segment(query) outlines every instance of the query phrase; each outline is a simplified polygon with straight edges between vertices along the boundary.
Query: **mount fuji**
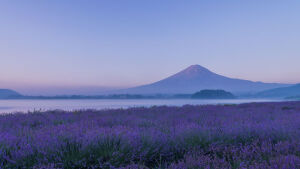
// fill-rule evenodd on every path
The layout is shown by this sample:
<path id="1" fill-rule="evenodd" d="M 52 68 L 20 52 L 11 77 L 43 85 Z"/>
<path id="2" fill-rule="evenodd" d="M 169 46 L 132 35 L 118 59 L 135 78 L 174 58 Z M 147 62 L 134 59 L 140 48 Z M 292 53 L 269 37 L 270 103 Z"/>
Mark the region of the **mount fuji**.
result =
<path id="1" fill-rule="evenodd" d="M 187 68 L 171 76 L 157 82 L 149 84 L 131 88 L 115 91 L 115 93 L 137 94 L 174 94 L 183 93 L 190 94 L 205 89 L 220 89 L 224 90 L 238 94 L 245 93 L 253 93 L 275 88 L 282 87 L 291 86 L 287 84 L 271 83 L 255 82 L 247 80 L 238 79 L 226 77 L 215 73 L 211 71 L 206 68 L 199 65 L 192 65 Z"/>

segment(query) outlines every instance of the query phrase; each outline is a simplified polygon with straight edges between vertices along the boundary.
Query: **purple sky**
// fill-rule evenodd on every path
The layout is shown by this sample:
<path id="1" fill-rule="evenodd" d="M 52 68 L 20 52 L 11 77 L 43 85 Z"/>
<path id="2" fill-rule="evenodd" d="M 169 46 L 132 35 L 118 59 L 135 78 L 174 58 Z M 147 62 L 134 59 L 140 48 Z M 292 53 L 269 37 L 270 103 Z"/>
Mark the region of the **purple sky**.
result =
<path id="1" fill-rule="evenodd" d="M 87 1 L 66 0 L 36 1 L 32 0 L 22 1 L 6 0 L 0 2 L 0 88 L 9 88 L 18 89 L 28 93 L 48 89 L 60 91 L 64 88 L 93 87 L 127 87 L 150 83 L 159 80 L 177 72 L 193 64 L 199 64 L 221 75 L 257 81 L 291 83 L 300 83 L 300 65 L 300 1 L 296 0 L 281 1 L 277 0 L 262 0 L 241 1 L 235 0 L 221 1 L 213 0 L 193 1 L 169 0 L 161 1 L 157 0 L 149 1 L 133 0 L 125 1 L 121 0 Z"/>

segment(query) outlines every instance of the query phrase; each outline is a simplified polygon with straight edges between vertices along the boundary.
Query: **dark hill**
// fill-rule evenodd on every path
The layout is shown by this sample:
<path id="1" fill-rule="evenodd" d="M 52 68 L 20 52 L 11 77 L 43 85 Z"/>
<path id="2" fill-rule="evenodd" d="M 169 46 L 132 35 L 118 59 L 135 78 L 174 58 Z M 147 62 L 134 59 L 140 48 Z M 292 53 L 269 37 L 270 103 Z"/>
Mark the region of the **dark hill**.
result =
<path id="1" fill-rule="evenodd" d="M 196 99 L 232 99 L 236 98 L 232 93 L 222 90 L 201 90 L 201 91 L 196 93 L 191 96 L 191 98 Z"/>
<path id="2" fill-rule="evenodd" d="M 0 99 L 4 99 L 17 97 L 22 96 L 20 94 L 15 91 L 8 89 L 0 89 Z"/>

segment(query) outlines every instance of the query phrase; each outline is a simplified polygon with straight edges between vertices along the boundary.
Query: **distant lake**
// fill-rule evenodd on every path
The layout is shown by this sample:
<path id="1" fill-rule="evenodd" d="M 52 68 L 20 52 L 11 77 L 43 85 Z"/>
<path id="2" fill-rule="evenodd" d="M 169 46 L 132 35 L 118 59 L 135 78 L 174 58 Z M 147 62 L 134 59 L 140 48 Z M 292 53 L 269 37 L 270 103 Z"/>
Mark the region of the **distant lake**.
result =
<path id="1" fill-rule="evenodd" d="M 281 100 L 269 100 L 245 99 L 223 100 L 205 100 L 183 99 L 125 99 L 104 99 L 92 100 L 84 99 L 82 100 L 0 100 L 0 113 L 25 112 L 37 110 L 50 110 L 59 109 L 63 110 L 94 109 L 109 109 L 120 108 L 141 107 L 145 107 L 166 105 L 171 106 L 180 106 L 188 104 L 193 105 L 218 104 L 235 104 L 253 102 L 262 102 L 277 101 Z"/>

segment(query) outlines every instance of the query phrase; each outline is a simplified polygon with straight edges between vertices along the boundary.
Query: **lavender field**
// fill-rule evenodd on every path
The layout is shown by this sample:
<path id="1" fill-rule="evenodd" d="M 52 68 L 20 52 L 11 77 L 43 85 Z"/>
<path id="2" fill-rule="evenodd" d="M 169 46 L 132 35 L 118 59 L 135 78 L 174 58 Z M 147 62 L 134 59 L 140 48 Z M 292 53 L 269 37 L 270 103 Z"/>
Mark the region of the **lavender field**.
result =
<path id="1" fill-rule="evenodd" d="M 0 168 L 46 168 L 129 168 L 185 169 L 206 168 L 270 168 L 293 169 L 300 168 L 300 102 L 280 102 L 276 103 L 251 103 L 235 105 L 217 105 L 187 106 L 177 107 L 159 106 L 148 108 L 139 108 L 104 110 L 90 110 L 66 112 L 60 111 L 35 112 L 24 114 L 8 114 L 0 116 Z"/>

